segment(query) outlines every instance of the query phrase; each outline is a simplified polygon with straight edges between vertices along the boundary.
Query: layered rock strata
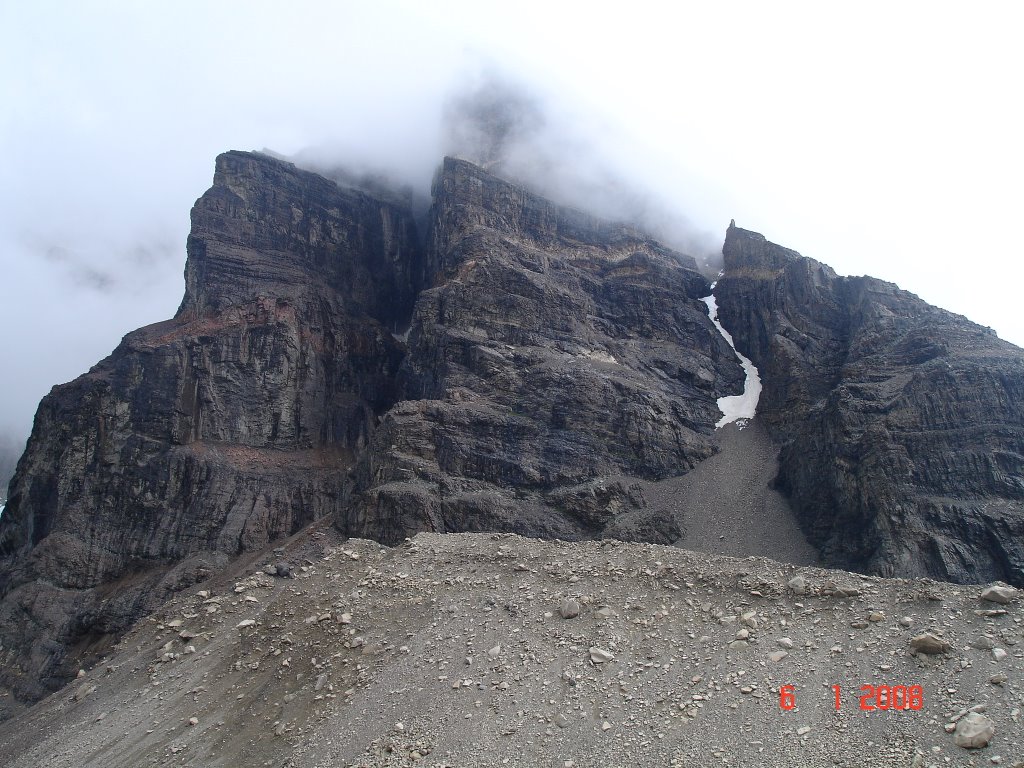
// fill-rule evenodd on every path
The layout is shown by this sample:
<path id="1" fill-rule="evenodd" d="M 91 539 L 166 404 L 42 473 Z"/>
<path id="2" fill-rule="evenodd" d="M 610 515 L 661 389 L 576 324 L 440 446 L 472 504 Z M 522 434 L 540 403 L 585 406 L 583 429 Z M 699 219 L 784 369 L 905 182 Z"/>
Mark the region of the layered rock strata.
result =
<path id="1" fill-rule="evenodd" d="M 721 317 L 741 352 L 753 359 L 764 381 L 759 414 L 782 444 L 778 485 L 789 497 L 807 535 L 831 565 L 883 574 L 925 576 L 961 582 L 1005 581 L 1024 585 L 1024 352 L 963 317 L 932 306 L 889 283 L 867 277 L 841 277 L 825 265 L 769 242 L 758 234 L 730 226 L 724 246 L 725 275 L 716 288 Z"/>
<path id="2" fill-rule="evenodd" d="M 218 158 L 213 186 L 193 207 L 183 301 L 174 319 L 130 333 L 112 355 L 76 381 L 55 388 L 41 403 L 0 527 L 0 684 L 27 701 L 58 685 L 88 656 L 170 593 L 204 578 L 244 551 L 257 550 L 323 516 L 336 515 L 340 529 L 392 543 L 420 531 L 498 530 L 567 538 L 625 535 L 615 523 L 621 512 L 645 513 L 646 500 L 633 479 L 680 474 L 711 454 L 716 398 L 739 388 L 743 374 L 698 300 L 709 288 L 691 260 L 632 230 L 560 207 L 461 161 L 447 160 L 438 175 L 425 248 L 418 239 L 409 200 L 346 188 L 266 155 L 231 152 Z M 649 520 L 631 528 L 661 542 L 680 535 L 673 517 L 651 508 Z"/>
<path id="3" fill-rule="evenodd" d="M 183 303 L 173 319 L 130 333 L 109 358 L 44 398 L 0 523 L 0 685 L 16 695 L 0 698 L 4 712 L 55 687 L 155 604 L 230 562 L 329 515 L 340 532 L 394 544 L 418 532 L 501 531 L 560 539 L 618 537 L 670 543 L 681 537 L 679 514 L 649 499 L 644 484 L 685 473 L 716 452 L 717 398 L 742 391 L 743 371 L 700 300 L 711 288 L 692 261 L 631 228 L 560 206 L 463 161 L 446 159 L 435 180 L 426 231 L 418 236 L 409 196 L 348 188 L 265 155 L 231 152 L 218 158 L 213 186 L 193 207 Z M 839 277 L 826 267 L 732 226 L 725 244 L 725 274 L 716 291 L 721 321 L 762 374 L 759 416 L 782 445 L 778 486 L 789 495 L 805 530 L 830 564 L 881 573 L 1021 583 L 1024 560 L 1024 364 L 1020 351 L 985 330 L 879 280 Z M 723 526 L 732 510 L 717 510 Z"/>
<path id="4" fill-rule="evenodd" d="M 29 700 L 61 682 L 71 670 L 70 648 L 84 649 L 119 631 L 173 591 L 198 580 L 239 552 L 257 549 L 341 508 L 348 471 L 371 438 L 376 418 L 394 403 L 403 350 L 391 328 L 407 321 L 424 275 L 422 254 L 410 210 L 264 156 L 232 152 L 218 157 L 213 186 L 193 207 L 184 299 L 174 319 L 131 332 L 111 355 L 77 380 L 54 388 L 41 403 L 0 524 L 0 683 Z"/>
<path id="5" fill-rule="evenodd" d="M 699 298 L 711 291 L 691 258 L 673 252 L 632 229 L 564 208 L 459 160 L 447 159 L 435 182 L 427 254 L 433 284 L 417 300 L 400 378 L 403 401 L 384 416 L 357 475 L 360 494 L 338 522 L 343 531 L 392 543 L 414 531 L 504 530 L 522 534 L 573 539 L 600 534 L 621 511 L 643 508 L 644 500 L 626 481 L 602 479 L 620 475 L 653 479 L 682 474 L 715 451 L 710 435 L 719 415 L 715 398 L 742 389 L 743 374 L 730 348 L 711 323 Z M 657 537 L 670 542 L 679 534 L 672 530 Z"/>

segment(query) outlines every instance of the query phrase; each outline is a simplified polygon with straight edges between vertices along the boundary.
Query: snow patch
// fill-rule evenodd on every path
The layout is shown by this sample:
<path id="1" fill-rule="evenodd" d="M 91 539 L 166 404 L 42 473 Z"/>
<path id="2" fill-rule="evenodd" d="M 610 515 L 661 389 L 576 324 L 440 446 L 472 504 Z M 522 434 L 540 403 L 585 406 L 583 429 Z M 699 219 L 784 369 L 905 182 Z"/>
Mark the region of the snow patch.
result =
<path id="1" fill-rule="evenodd" d="M 745 425 L 746 421 L 754 417 L 762 388 L 758 371 L 751 361 L 736 350 L 733 339 L 720 323 L 718 317 L 717 303 L 713 291 L 718 281 L 711 284 L 712 294 L 701 299 L 708 307 L 710 319 L 732 348 L 737 356 L 746 375 L 743 394 L 719 398 L 716 403 L 724 416 L 714 425 L 717 429 L 735 421 L 741 429 Z"/>

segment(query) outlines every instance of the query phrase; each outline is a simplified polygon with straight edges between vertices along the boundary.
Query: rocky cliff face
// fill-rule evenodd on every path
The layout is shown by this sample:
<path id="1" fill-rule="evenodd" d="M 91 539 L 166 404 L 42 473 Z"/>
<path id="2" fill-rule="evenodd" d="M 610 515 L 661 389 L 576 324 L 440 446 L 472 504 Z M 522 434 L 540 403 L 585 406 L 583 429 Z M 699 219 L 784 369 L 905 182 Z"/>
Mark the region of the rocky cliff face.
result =
<path id="1" fill-rule="evenodd" d="M 344 531 L 393 543 L 413 531 L 497 530 L 570 539 L 624 532 L 615 528 L 618 511 L 643 508 L 643 500 L 622 475 L 656 479 L 684 472 L 714 452 L 709 436 L 718 417 L 716 398 L 741 387 L 742 373 L 731 350 L 712 325 L 699 298 L 711 289 L 690 258 L 673 252 L 633 230 L 560 207 L 464 162 L 448 159 L 436 180 L 427 255 L 433 282 L 418 298 L 408 339 L 409 349 L 400 373 L 402 402 L 385 414 L 358 474 L 359 495 L 338 522 Z M 672 542 L 679 533 L 669 525 L 656 538 Z"/>
<path id="2" fill-rule="evenodd" d="M 607 537 L 673 543 L 681 536 L 678 519 L 645 498 L 644 483 L 685 473 L 715 453 L 716 398 L 741 391 L 743 371 L 700 300 L 711 288 L 690 259 L 629 228 L 564 208 L 463 161 L 447 159 L 438 172 L 422 241 L 407 197 L 345 187 L 265 155 L 230 152 L 218 158 L 213 186 L 193 207 L 184 301 L 173 319 L 130 333 L 108 359 L 43 399 L 0 523 L 0 689 L 0 714 L 53 688 L 166 597 L 324 516 L 342 533 L 393 544 L 418 532 L 497 531 L 568 540 Z M 762 372 L 762 418 L 783 447 L 778 478 L 810 536 L 832 565 L 964 581 L 1024 580 L 1024 363 L 1020 351 L 974 325 L 875 279 L 838 277 L 826 267 L 732 226 L 725 245 L 726 272 L 717 292 L 721 321 Z"/>
<path id="3" fill-rule="evenodd" d="M 758 365 L 764 387 L 759 412 L 782 444 L 779 484 L 789 496 L 806 533 L 830 564 L 874 573 L 925 576 L 968 583 L 997 579 L 1024 584 L 1024 352 L 962 317 L 931 306 L 891 284 L 867 277 L 838 277 L 830 268 L 765 240 L 761 235 L 731 226 L 724 245 L 725 275 L 716 289 L 720 316 L 741 350 Z"/>
<path id="4" fill-rule="evenodd" d="M 129 334 L 113 354 L 75 382 L 55 388 L 41 404 L 0 525 L 0 684 L 29 701 L 66 679 L 82 660 L 174 591 L 204 578 L 240 553 L 261 548 L 321 517 L 336 514 L 339 528 L 391 543 L 419 531 L 497 530 L 567 538 L 630 534 L 616 526 L 617 513 L 645 511 L 644 496 L 629 477 L 656 478 L 684 472 L 711 453 L 716 398 L 739 387 L 742 375 L 731 351 L 712 326 L 698 298 L 709 290 L 692 261 L 631 230 L 560 207 L 459 161 L 446 161 L 437 178 L 426 247 L 420 246 L 408 203 L 347 188 L 266 156 L 232 152 L 218 157 L 213 187 L 193 207 L 184 299 L 175 318 Z M 672 542 L 679 534 L 672 520 L 654 516 L 641 526 L 648 538 Z"/>
<path id="5" fill-rule="evenodd" d="M 369 442 L 377 415 L 393 405 L 403 348 L 391 335 L 392 325 L 407 321 L 422 278 L 422 253 L 408 209 L 335 184 L 268 157 L 232 152 L 218 157 L 213 187 L 194 205 L 188 248 L 185 298 L 175 318 L 129 334 L 111 356 L 72 383 L 54 388 L 41 404 L 0 525 L 0 682 L 22 698 L 34 698 L 66 677 L 74 660 L 68 649 L 82 650 L 121 630 L 171 592 L 205 577 L 232 556 L 292 533 L 316 518 L 339 511 L 349 468 Z"/>

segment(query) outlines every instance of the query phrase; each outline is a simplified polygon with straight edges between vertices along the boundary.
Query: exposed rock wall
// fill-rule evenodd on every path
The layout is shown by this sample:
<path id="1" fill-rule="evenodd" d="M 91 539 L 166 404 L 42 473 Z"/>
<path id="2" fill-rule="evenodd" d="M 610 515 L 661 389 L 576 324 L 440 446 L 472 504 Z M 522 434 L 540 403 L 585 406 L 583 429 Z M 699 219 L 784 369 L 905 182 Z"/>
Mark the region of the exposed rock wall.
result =
<path id="1" fill-rule="evenodd" d="M 459 160 L 447 159 L 436 179 L 426 258 L 433 277 L 417 301 L 400 378 L 403 401 L 385 415 L 360 468 L 357 487 L 363 492 L 338 522 L 344 531 L 393 543 L 415 531 L 499 530 L 571 539 L 600 535 L 620 511 L 643 506 L 628 485 L 609 478 L 617 474 L 654 479 L 683 473 L 715 452 L 710 436 L 719 414 L 715 398 L 742 388 L 742 372 L 730 348 L 711 323 L 699 298 L 711 291 L 691 258 L 671 251 L 634 230 L 563 208 Z"/>
<path id="2" fill-rule="evenodd" d="M 265 155 L 230 152 L 218 158 L 213 186 L 193 207 L 184 298 L 175 318 L 130 333 L 108 359 L 44 398 L 0 523 L 0 684 L 22 701 L 38 698 L 165 597 L 323 516 L 332 516 L 341 532 L 393 543 L 421 531 L 497 531 L 565 539 L 634 536 L 670 543 L 682 535 L 675 517 L 647 500 L 640 482 L 683 474 L 715 452 L 716 398 L 741 391 L 743 371 L 700 300 L 710 289 L 692 261 L 630 228 L 564 208 L 459 160 L 446 159 L 436 178 L 424 246 L 420 244 L 408 198 L 349 189 Z M 832 564 L 880 572 L 974 581 L 1024 581 L 1024 364 L 1020 351 L 981 328 L 877 280 L 838 277 L 826 267 L 733 226 L 725 245 L 726 275 L 716 290 L 721 321 L 760 370 L 764 387 L 759 412 L 783 446 L 778 477 L 812 539 Z"/>
<path id="3" fill-rule="evenodd" d="M 70 673 L 67 649 L 121 630 L 169 592 L 202 578 L 228 556 L 256 549 L 340 508 L 349 468 L 370 439 L 376 417 L 396 400 L 396 375 L 404 353 L 390 328 L 407 321 L 424 272 L 420 247 L 409 210 L 264 156 L 231 152 L 217 158 L 214 185 L 193 207 L 184 300 L 174 319 L 130 333 L 110 356 L 74 382 L 54 388 L 41 404 L 0 525 L 0 683 L 31 699 Z"/>
<path id="4" fill-rule="evenodd" d="M 724 245 L 725 275 L 716 289 L 720 316 L 741 351 L 758 365 L 764 387 L 758 411 L 783 444 L 778 482 L 789 496 L 807 534 L 831 565 L 885 574 L 925 576 L 975 583 L 997 579 L 1024 585 L 1024 350 L 1002 341 L 989 330 L 926 303 L 891 284 L 868 277 L 838 277 L 830 268 L 765 240 L 761 235 L 731 226 Z"/>
<path id="5" fill-rule="evenodd" d="M 426 249 L 420 246 L 408 200 L 346 188 L 268 156 L 231 152 L 218 157 L 213 186 L 193 208 L 183 300 L 174 319 L 130 333 L 112 355 L 71 384 L 56 387 L 42 402 L 0 526 L 0 684 L 29 701 L 66 679 L 80 660 L 172 592 L 204 578 L 233 558 L 333 513 L 342 529 L 393 542 L 420 531 L 503 530 L 535 536 L 590 537 L 616 531 L 615 516 L 644 509 L 644 497 L 628 476 L 657 477 L 681 473 L 710 454 L 716 397 L 740 385 L 742 373 L 697 299 L 709 289 L 692 262 L 631 230 L 554 204 L 461 161 L 447 160 L 438 175 Z M 658 540 L 675 540 L 675 522 L 653 511 L 645 529 Z"/>

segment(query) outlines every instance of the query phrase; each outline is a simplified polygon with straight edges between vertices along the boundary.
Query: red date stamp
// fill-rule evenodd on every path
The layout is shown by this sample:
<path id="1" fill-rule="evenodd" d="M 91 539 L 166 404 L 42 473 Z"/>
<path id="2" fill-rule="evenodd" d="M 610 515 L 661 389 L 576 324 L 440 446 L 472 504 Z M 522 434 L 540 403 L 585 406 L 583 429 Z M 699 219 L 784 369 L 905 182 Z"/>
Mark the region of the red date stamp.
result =
<path id="1" fill-rule="evenodd" d="M 860 687 L 859 706 L 860 710 L 867 711 L 890 710 L 901 711 L 922 709 L 924 701 L 923 689 L 921 685 L 905 686 L 873 685 L 865 684 Z M 784 710 L 793 710 L 796 706 L 796 693 L 794 685 L 784 685 L 780 687 L 780 707 Z M 842 694 L 840 685 L 833 685 L 835 709 L 840 711 L 842 703 Z"/>

